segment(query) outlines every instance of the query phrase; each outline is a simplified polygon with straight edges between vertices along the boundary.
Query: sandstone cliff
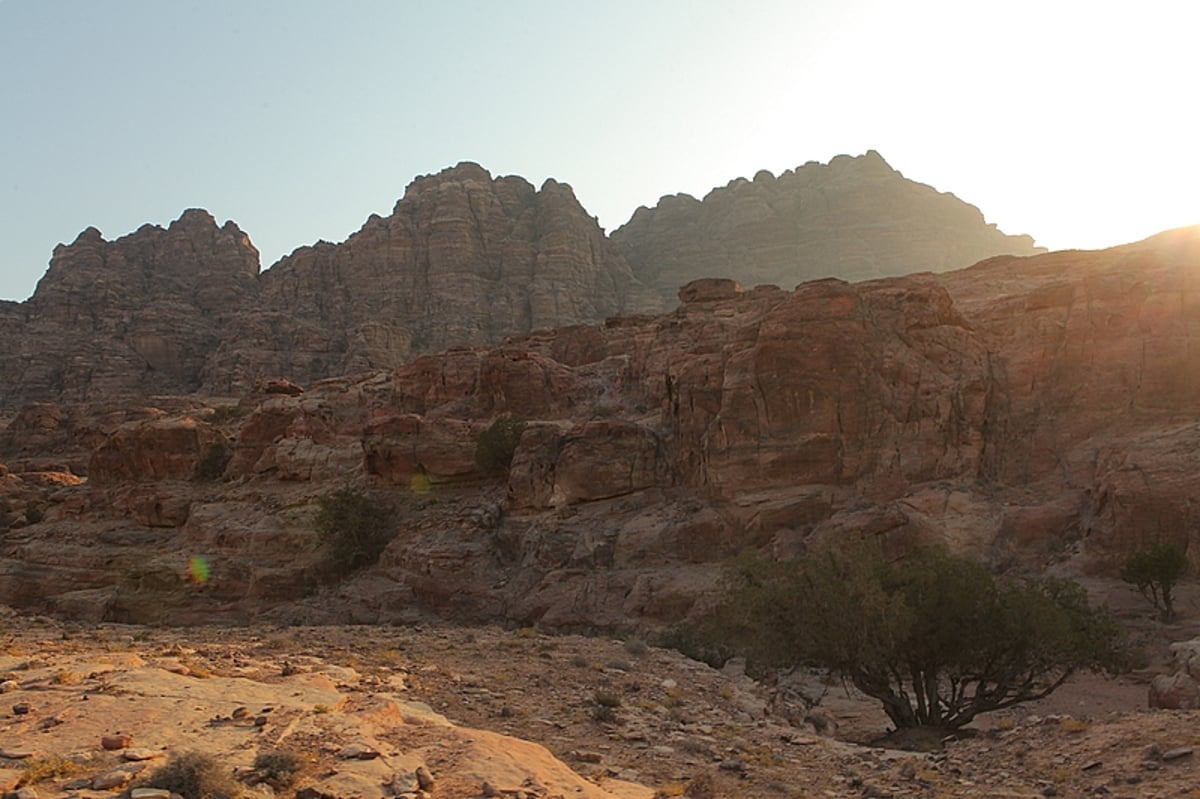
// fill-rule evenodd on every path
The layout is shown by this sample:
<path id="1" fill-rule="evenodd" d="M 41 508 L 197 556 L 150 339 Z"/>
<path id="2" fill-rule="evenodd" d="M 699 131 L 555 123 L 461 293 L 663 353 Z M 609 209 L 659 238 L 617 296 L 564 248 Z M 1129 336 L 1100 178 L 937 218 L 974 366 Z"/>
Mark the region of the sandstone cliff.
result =
<path id="1" fill-rule="evenodd" d="M 1156 537 L 1178 536 L 1199 552 L 1200 426 L 1195 401 L 1200 365 L 1192 352 L 1200 270 L 1200 230 L 1191 228 L 1112 250 L 996 259 L 959 272 L 862 282 L 814 281 L 789 292 L 767 286 L 744 292 L 732 280 L 702 280 L 684 287 L 676 311 L 535 332 L 494 347 L 459 348 L 416 359 L 399 367 L 299 386 L 267 382 L 237 405 L 211 408 L 192 400 L 160 401 L 161 409 L 39 405 L 14 416 L 0 442 L 0 456 L 14 466 L 6 475 L 0 602 L 29 603 L 84 617 L 186 621 L 271 614 L 312 621 L 384 621 L 426 612 L 569 628 L 667 623 L 702 609 L 716 589 L 721 559 L 751 545 L 785 555 L 822 536 L 866 533 L 892 551 L 935 541 L 994 564 L 1110 572 L 1129 550 Z M 376 567 L 314 600 L 301 598 L 325 577 L 313 498 L 349 484 L 394 508 L 394 538 Z M 507 476 L 499 481 L 474 465 L 475 441 L 491 420 L 508 412 L 529 420 Z M 213 579 L 185 602 L 163 588 L 178 584 L 190 553 L 211 561 Z"/>
<path id="2" fill-rule="evenodd" d="M 301 382 L 400 365 L 414 357 L 454 347 L 497 343 L 508 336 L 674 307 L 678 287 L 698 276 L 732 277 L 746 284 L 777 283 L 789 288 L 808 277 L 830 275 L 849 279 L 962 266 L 992 255 L 1035 251 L 1028 237 L 1007 237 L 985 224 L 977 209 L 898 175 L 874 152 L 860 158 L 838 157 L 827 166 L 812 164 L 775 178 L 765 173 L 714 191 L 702 203 L 685 197 L 667 198 L 653 211 L 642 209 L 610 239 L 580 205 L 569 186 L 549 179 L 539 190 L 520 177 L 493 177 L 477 164 L 466 163 L 413 181 L 387 218 L 373 216 L 343 243 L 302 247 L 260 275 L 257 251 L 232 221 L 219 228 L 206 211 L 190 210 L 164 230 L 150 225 L 110 243 L 90 227 L 71 244 L 59 246 L 33 297 L 24 304 L 0 303 L 0 332 L 12 345 L 0 354 L 0 409 L 37 401 L 69 402 L 192 392 L 242 396 L 261 378 L 281 376 Z"/>
<path id="3" fill-rule="evenodd" d="M 986 222 L 977 208 L 929 186 L 908 180 L 890 167 L 876 151 L 858 157 L 838 156 L 827 165 L 811 162 L 777 176 L 762 170 L 752 180 L 738 179 L 709 193 L 702 201 L 685 194 L 663 197 L 654 209 L 639 208 L 628 223 L 612 233 L 639 279 L 671 298 L 679 286 L 701 277 L 729 277 L 745 285 L 773 284 L 788 288 L 810 279 L 834 277 L 852 281 L 930 271 L 938 272 L 965 267 L 991 256 L 1003 254 L 1027 255 L 1042 251 L 1029 236 L 1007 236 Z"/>
<path id="4" fill-rule="evenodd" d="M 0 310 L 0 328 L 7 345 L 0 354 L 0 406 L 14 407 L 32 401 L 68 401 L 187 393 L 199 388 L 202 368 L 237 313 L 252 306 L 257 294 L 258 254 L 246 235 L 231 221 L 220 228 L 206 211 L 189 210 L 167 228 L 148 225 L 111 243 L 92 227 L 84 231 L 72 244 L 56 247 L 49 269 L 31 299 L 20 305 L 6 303 Z"/>
<path id="5" fill-rule="evenodd" d="M 344 243 L 301 248 L 263 274 L 261 308 L 236 320 L 205 370 L 205 388 L 218 393 L 239 393 L 250 388 L 258 377 L 283 375 L 300 382 L 372 369 L 395 367 L 415 356 L 456 346 L 494 343 L 510 335 L 658 308 L 658 299 L 634 278 L 622 256 L 580 205 L 569 186 L 549 179 L 539 190 L 520 177 L 493 177 L 477 164 L 465 163 L 413 182 L 388 218 L 373 217 Z"/>

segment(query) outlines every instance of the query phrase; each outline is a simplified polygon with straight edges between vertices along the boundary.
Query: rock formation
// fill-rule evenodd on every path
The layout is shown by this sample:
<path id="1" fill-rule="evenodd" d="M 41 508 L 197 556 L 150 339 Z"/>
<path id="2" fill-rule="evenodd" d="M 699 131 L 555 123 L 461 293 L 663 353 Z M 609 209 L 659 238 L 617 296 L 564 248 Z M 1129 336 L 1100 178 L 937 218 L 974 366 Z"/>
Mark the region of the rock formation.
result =
<path id="1" fill-rule="evenodd" d="M 78 401 L 187 393 L 199 389 L 201 370 L 238 312 L 253 305 L 257 292 L 258 254 L 246 235 L 231 221 L 220 228 L 206 211 L 188 210 L 166 229 L 150 225 L 110 243 L 94 228 L 85 229 L 72 244 L 56 247 L 49 269 L 32 297 L 21 306 L 6 302 L 0 310 L 0 328 L 7 344 L 0 356 L 0 406 L 11 407 L 34 401 Z"/>
<path id="2" fill-rule="evenodd" d="M 851 281 L 961 268 L 999 254 L 1029 255 L 1041 251 L 1028 236 L 1008 236 L 987 224 L 979 210 L 954 196 L 907 179 L 891 168 L 877 152 L 871 151 L 860 157 L 838 156 L 827 165 L 811 162 L 777 176 L 762 170 L 751 180 L 740 178 L 710 192 L 702 201 L 685 194 L 663 197 L 654 209 L 639 208 L 627 224 L 612 233 L 639 279 L 671 298 L 679 286 L 701 277 L 728 277 L 746 285 L 773 284 L 788 288 L 808 280 L 832 276 Z"/>
<path id="3" fill-rule="evenodd" d="M 373 216 L 343 243 L 302 247 L 259 275 L 258 252 L 232 221 L 220 227 L 206 211 L 190 210 L 165 229 L 148 225 L 111 243 L 90 227 L 71 244 L 56 248 L 49 270 L 27 303 L 0 303 L 0 332 L 12 345 L 0 354 L 0 409 L 37 401 L 70 402 L 189 393 L 242 397 L 262 378 L 282 377 L 304 384 L 323 378 L 399 366 L 417 356 L 456 347 L 498 343 L 509 336 L 673 307 L 678 287 L 697 277 L 732 278 L 748 285 L 761 282 L 792 286 L 809 277 L 831 275 L 847 279 L 965 266 L 987 256 L 1035 251 L 1028 237 L 1008 237 L 985 225 L 977 209 L 898 175 L 874 152 L 860 158 L 838 157 L 829 166 L 809 165 L 775 179 L 766 173 L 712 192 L 704 202 L 667 197 L 654 212 L 643 209 L 609 239 L 566 185 L 549 179 L 539 190 L 520 177 L 494 177 L 469 162 L 413 181 L 388 217 Z"/>
<path id="4" fill-rule="evenodd" d="M 344 243 L 301 248 L 263 274 L 261 309 L 238 318 L 204 372 L 207 390 L 225 394 L 243 393 L 258 377 L 284 375 L 303 384 L 319 378 L 399 365 L 415 356 L 456 346 L 495 343 L 507 336 L 543 328 L 598 321 L 609 316 L 658 308 L 658 300 L 635 279 L 621 255 L 579 203 L 569 186 L 548 179 L 539 191 L 521 177 L 493 177 L 477 164 L 465 163 L 413 182 L 388 218 L 373 217 Z"/>
<path id="5" fill-rule="evenodd" d="M 710 279 L 684 286 L 676 311 L 540 331 L 495 346 L 451 349 L 395 368 L 299 385 L 265 380 L 240 404 L 211 409 L 188 398 L 123 411 L 111 405 L 34 405 L 14 417 L 0 441 L 0 457 L 12 465 L 0 599 L 131 620 L 149 610 L 176 621 L 259 614 L 298 599 L 289 613 L 311 620 L 380 621 L 425 609 L 469 619 L 505 619 L 567 628 L 667 623 L 702 609 L 714 591 L 721 559 L 749 545 L 795 554 L 813 537 L 868 533 L 892 552 L 934 541 L 1002 566 L 1019 561 L 1036 568 L 1065 561 L 1075 570 L 1110 572 L 1129 551 L 1159 537 L 1197 537 L 1200 433 L 1194 400 L 1200 367 L 1190 351 L 1200 268 L 1200 231 L 1191 228 L 1109 251 L 995 259 L 954 273 L 851 283 L 822 279 L 788 291 Z M 349 483 L 395 509 L 395 537 L 371 575 L 314 604 L 299 598 L 322 574 L 322 546 L 313 525 L 314 497 Z M 481 472 L 473 457 L 478 434 L 503 413 L 528 420 L 505 480 Z M 142 596 L 177 579 L 185 553 L 202 553 L 217 565 L 203 595 L 180 607 Z"/>

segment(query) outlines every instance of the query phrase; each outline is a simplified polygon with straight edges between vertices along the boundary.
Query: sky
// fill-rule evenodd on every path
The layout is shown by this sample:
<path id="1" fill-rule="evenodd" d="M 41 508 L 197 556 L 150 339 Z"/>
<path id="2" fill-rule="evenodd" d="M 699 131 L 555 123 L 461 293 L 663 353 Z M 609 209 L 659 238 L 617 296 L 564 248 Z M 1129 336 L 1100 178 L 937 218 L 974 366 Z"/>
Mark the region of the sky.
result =
<path id="1" fill-rule="evenodd" d="M 264 269 L 302 244 L 345 240 L 373 213 L 388 214 L 411 180 L 466 160 L 540 184 L 549 177 L 571 184 L 584 207 L 610 232 L 664 195 L 684 192 L 700 197 L 735 178 L 876 149 L 906 177 L 958 195 L 1007 233 L 1028 233 L 1050 249 L 1107 247 L 1200 221 L 1200 68 L 1195 43 L 1200 4 L 1187 0 L 1012 0 L 984 3 L 971 0 L 495 0 L 490 1 L 310 0 L 0 0 L 0 299 L 25 300 L 45 271 L 54 247 L 94 225 L 111 241 L 148 223 L 165 225 L 193 206 L 238 223 L 261 251 Z"/>

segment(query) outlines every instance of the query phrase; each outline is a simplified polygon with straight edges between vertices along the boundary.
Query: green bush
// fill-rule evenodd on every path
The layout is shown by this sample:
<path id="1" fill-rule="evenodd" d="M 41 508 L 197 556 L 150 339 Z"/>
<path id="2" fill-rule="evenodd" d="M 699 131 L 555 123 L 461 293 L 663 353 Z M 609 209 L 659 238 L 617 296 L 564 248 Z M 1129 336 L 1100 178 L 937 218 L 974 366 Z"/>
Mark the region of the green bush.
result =
<path id="1" fill-rule="evenodd" d="M 515 452 L 527 423 L 519 417 L 506 415 L 496 418 L 487 429 L 481 432 L 478 438 L 475 453 L 475 462 L 480 469 L 489 474 L 507 470 L 511 464 Z"/>
<path id="2" fill-rule="evenodd" d="M 1074 582 L 1052 579 L 999 583 L 980 564 L 936 550 L 917 550 L 898 563 L 885 562 L 877 546 L 863 544 L 815 549 L 803 558 L 779 564 L 756 554 L 743 555 L 729 565 L 727 602 L 710 620 L 708 629 L 721 635 L 726 643 L 746 655 L 751 670 L 806 665 L 828 669 L 879 701 L 896 728 L 935 727 L 954 729 L 969 723 L 979 714 L 1047 696 L 1079 669 L 1114 672 L 1124 667 L 1124 638 L 1108 611 L 1089 607 L 1085 591 Z"/>
<path id="3" fill-rule="evenodd" d="M 1172 621 L 1175 617 L 1173 588 L 1187 572 L 1190 565 L 1184 548 L 1176 544 L 1160 540 L 1134 553 L 1126 560 L 1121 573 L 1122 580 L 1135 586 L 1142 595 L 1158 610 L 1163 621 Z"/>
<path id="4" fill-rule="evenodd" d="M 394 534 L 392 509 L 350 488 L 343 488 L 319 499 L 319 508 L 315 521 L 316 528 L 327 551 L 329 560 L 337 573 L 345 574 L 375 562 Z"/>

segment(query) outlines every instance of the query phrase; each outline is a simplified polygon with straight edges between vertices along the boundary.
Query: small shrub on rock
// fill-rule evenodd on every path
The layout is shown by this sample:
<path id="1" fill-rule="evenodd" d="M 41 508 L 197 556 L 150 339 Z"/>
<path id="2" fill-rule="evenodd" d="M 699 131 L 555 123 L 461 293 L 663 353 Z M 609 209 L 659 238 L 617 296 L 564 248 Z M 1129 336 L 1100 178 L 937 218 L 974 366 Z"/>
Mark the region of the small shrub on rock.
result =
<path id="1" fill-rule="evenodd" d="M 375 562 L 393 535 L 393 513 L 390 508 L 353 489 L 344 488 L 320 498 L 315 524 L 322 541 L 327 550 L 330 564 L 338 574 L 345 574 Z"/>
<path id="2" fill-rule="evenodd" d="M 241 787 L 233 778 L 229 769 L 212 756 L 197 752 L 187 752 L 171 759 L 164 765 L 139 782 L 140 786 L 167 790 L 186 799 L 233 799 L 242 793 Z"/>
<path id="3" fill-rule="evenodd" d="M 488 473 L 502 472 L 508 469 L 526 426 L 526 421 L 518 417 L 507 415 L 496 418 L 490 426 L 479 435 L 475 452 L 475 462 L 480 469 Z"/>

